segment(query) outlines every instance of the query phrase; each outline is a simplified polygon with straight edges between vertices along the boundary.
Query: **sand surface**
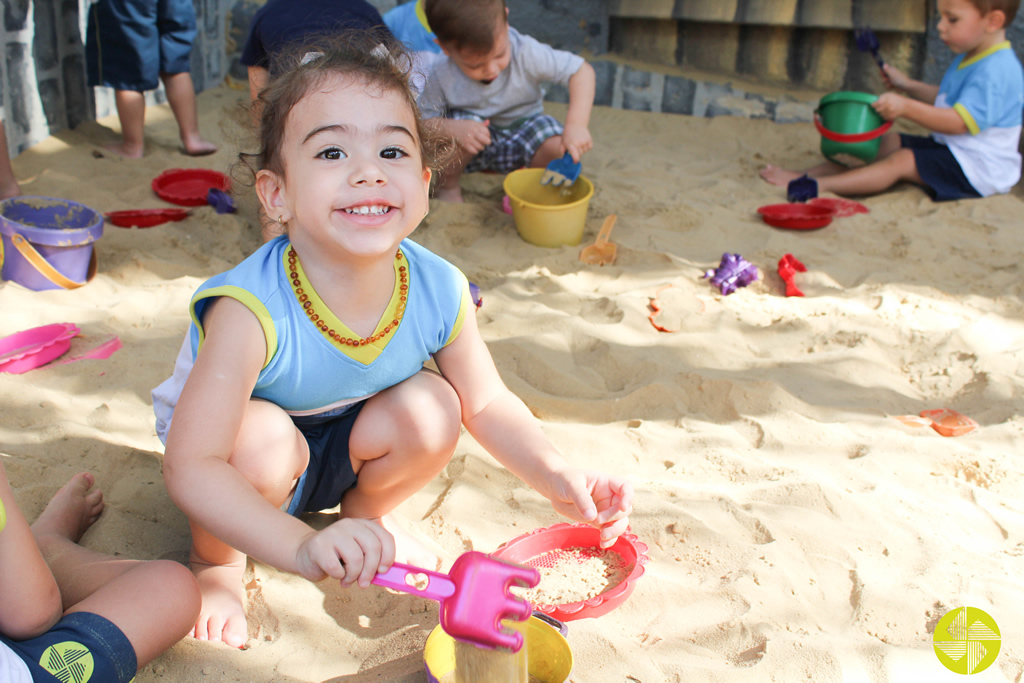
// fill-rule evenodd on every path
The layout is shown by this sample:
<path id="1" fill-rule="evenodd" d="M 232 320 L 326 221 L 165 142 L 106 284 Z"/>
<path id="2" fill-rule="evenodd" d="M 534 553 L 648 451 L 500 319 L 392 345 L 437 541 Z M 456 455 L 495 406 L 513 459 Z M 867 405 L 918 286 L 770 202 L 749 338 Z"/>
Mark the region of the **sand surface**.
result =
<path id="1" fill-rule="evenodd" d="M 800 232 L 768 228 L 754 210 L 785 197 L 756 176 L 766 160 L 796 167 L 816 162 L 818 138 L 811 125 L 724 118 L 704 119 L 597 108 L 592 122 L 596 148 L 585 158 L 584 174 L 595 183 L 583 244 L 590 243 L 607 214 L 616 213 L 617 263 L 599 268 L 578 262 L 579 247 L 543 249 L 522 242 L 501 206 L 501 177 L 481 175 L 465 179 L 467 205 L 437 204 L 413 238 L 452 261 L 483 289 L 480 327 L 507 384 L 524 399 L 570 462 L 628 474 L 637 491 L 632 529 L 650 548 L 651 561 L 628 601 L 602 618 L 571 621 L 567 638 L 576 658 L 572 681 L 960 681 L 935 658 L 931 633 L 943 613 L 964 605 L 986 610 L 1002 628 L 1002 649 L 995 664 L 972 681 L 1020 681 L 1024 667 L 1024 502 L 1024 312 L 1022 271 L 1024 194 L 936 205 L 921 190 L 907 186 L 864 201 L 871 213 L 838 219 L 823 230 Z M 169 374 L 187 322 L 187 301 L 202 280 L 238 262 L 260 244 L 253 195 L 242 190 L 234 216 L 201 206 L 185 221 L 142 230 L 109 226 L 97 246 L 99 275 L 79 291 L 32 292 L 10 282 L 0 285 L 0 335 L 54 322 L 75 322 L 88 342 L 118 335 L 125 347 L 106 360 L 86 360 L 0 377 L 0 453 L 21 504 L 31 519 L 69 475 L 88 468 L 105 491 L 108 510 L 82 541 L 91 548 L 127 557 L 186 559 L 189 537 L 185 519 L 169 500 L 161 476 L 162 447 L 154 431 L 149 391 Z M 421 651 L 438 619 L 436 604 L 378 589 L 343 590 L 332 580 L 314 584 L 257 563 L 249 589 L 252 629 L 247 651 L 185 640 L 140 672 L 137 681 L 425 681 Z M 179 154 L 176 128 L 166 106 L 149 109 L 147 155 L 140 162 L 96 155 L 117 136 L 114 118 L 58 133 L 13 162 L 26 193 L 79 200 L 101 211 L 168 206 L 151 192 L 150 179 L 174 166 L 228 169 L 243 137 L 240 92 L 224 87 L 200 95 L 203 132 L 224 146 L 216 156 L 196 160 Z M 503 470 L 465 435 L 445 473 L 398 510 L 453 557 L 468 549 L 490 551 L 513 537 L 560 521 L 545 500 Z M 737 252 L 760 268 L 759 281 L 726 297 L 700 278 L 725 252 Z M 953 407 L 979 421 L 979 430 L 954 439 L 902 424 L 895 416 Z M 796 279 L 806 298 L 786 298 L 775 264 L 790 252 L 809 268 Z M 650 299 L 667 284 L 661 298 L 671 333 L 656 331 L 648 319 Z"/>

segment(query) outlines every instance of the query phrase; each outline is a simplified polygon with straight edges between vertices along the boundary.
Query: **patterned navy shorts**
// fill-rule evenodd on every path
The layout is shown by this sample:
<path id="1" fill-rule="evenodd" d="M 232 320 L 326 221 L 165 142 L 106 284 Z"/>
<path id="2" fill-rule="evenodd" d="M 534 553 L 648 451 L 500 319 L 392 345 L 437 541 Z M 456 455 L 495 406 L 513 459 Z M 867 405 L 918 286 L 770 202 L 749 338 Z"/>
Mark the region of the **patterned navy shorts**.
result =
<path id="1" fill-rule="evenodd" d="M 137 670 L 136 654 L 129 640 L 120 629 L 107 619 L 96 614 L 84 612 L 74 612 L 64 616 L 55 626 L 40 636 L 22 641 L 16 641 L 0 636 L 1 640 L 25 661 L 35 681 L 62 681 L 72 683 L 130 683 Z"/>
<path id="2" fill-rule="evenodd" d="M 562 134 L 564 129 L 556 119 L 547 115 L 541 114 L 536 116 L 525 118 L 509 128 L 489 127 L 492 142 L 467 164 L 465 172 L 493 171 L 500 173 L 506 173 L 529 165 L 535 153 L 547 139 Z M 448 113 L 449 118 L 463 120 L 483 120 L 480 116 L 464 111 L 455 110 Z"/>

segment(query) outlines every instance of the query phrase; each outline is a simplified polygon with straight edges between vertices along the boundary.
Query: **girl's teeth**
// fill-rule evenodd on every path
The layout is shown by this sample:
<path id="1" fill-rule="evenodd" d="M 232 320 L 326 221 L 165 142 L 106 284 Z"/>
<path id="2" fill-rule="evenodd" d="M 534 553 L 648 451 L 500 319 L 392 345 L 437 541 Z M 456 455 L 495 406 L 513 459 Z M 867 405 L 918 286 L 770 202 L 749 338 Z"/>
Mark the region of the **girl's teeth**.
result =
<path id="1" fill-rule="evenodd" d="M 361 206 L 350 209 L 345 209 L 346 212 L 350 214 L 371 215 L 380 215 L 389 212 L 390 207 L 378 206 Z"/>

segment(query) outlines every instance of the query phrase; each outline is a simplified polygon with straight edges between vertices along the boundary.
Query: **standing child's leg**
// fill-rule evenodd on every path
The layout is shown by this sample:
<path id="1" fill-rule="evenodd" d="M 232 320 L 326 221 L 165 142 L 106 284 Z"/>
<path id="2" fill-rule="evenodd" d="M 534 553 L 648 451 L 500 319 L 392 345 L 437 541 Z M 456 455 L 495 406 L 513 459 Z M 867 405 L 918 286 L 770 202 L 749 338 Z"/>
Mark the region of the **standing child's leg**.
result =
<path id="1" fill-rule="evenodd" d="M 196 99 L 193 81 L 188 72 L 169 74 L 161 74 L 161 78 L 164 84 L 170 106 L 178 123 L 180 136 L 185 152 L 192 156 L 201 156 L 215 153 L 219 147 L 201 137 L 199 129 Z"/>
<path id="2" fill-rule="evenodd" d="M 33 525 L 32 531 L 60 589 L 66 615 L 78 612 L 96 614 L 112 622 L 130 640 L 140 668 L 180 640 L 193 625 L 199 610 L 200 597 L 196 583 L 186 567 L 174 562 L 162 560 L 146 561 L 119 559 L 89 550 L 76 543 L 97 518 L 103 507 L 102 497 L 93 486 L 92 474 L 80 473 L 59 490 Z"/>
<path id="3" fill-rule="evenodd" d="M 2 121 L 0 121 L 0 199 L 4 199 L 21 195 L 21 189 L 15 177 L 11 164 L 6 136 Z"/>
<path id="4" fill-rule="evenodd" d="M 142 158 L 144 150 L 144 136 L 145 102 L 144 93 L 127 90 L 115 90 L 115 101 L 122 132 L 122 141 L 116 144 L 108 145 L 107 149 L 127 158 Z"/>

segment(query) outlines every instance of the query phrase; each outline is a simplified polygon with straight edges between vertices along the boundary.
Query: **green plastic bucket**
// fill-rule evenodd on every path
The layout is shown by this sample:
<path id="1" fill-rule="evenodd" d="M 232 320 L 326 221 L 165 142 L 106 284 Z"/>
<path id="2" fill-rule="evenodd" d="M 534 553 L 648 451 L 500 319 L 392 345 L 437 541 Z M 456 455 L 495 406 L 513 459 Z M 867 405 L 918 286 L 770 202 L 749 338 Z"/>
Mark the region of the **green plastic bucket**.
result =
<path id="1" fill-rule="evenodd" d="M 892 122 L 886 122 L 870 105 L 877 100 L 877 95 L 852 91 L 841 91 L 827 95 L 820 100 L 816 112 L 815 123 L 821 135 L 821 153 L 830 160 L 845 165 L 842 156 L 853 157 L 867 163 L 874 161 L 878 154 L 882 135 L 891 128 Z"/>

